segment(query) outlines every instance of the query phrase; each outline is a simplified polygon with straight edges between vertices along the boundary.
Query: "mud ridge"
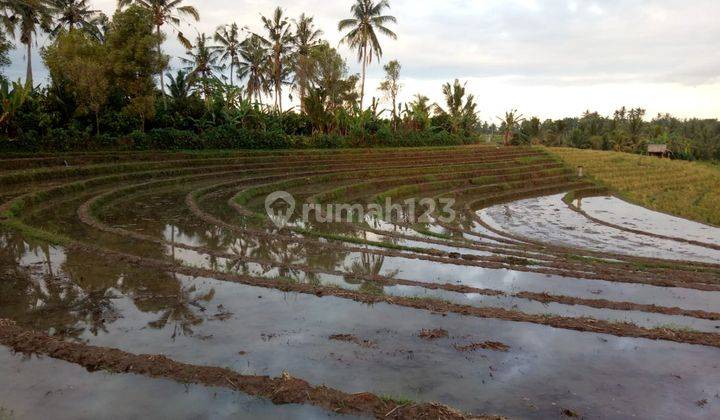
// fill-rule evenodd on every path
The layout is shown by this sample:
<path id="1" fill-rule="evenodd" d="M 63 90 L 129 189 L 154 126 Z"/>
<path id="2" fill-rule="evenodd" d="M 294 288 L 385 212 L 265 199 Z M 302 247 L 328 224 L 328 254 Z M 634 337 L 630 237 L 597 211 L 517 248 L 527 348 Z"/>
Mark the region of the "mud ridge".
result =
<path id="1" fill-rule="evenodd" d="M 0 318 L 0 343 L 21 354 L 42 355 L 82 366 L 91 372 L 104 371 L 119 374 L 135 374 L 155 378 L 167 379 L 182 383 L 226 388 L 253 396 L 267 399 L 278 405 L 291 404 L 307 404 L 321 407 L 334 413 L 368 415 L 380 419 L 415 419 L 422 418 L 445 419 L 503 419 L 498 416 L 473 416 L 437 403 L 398 403 L 367 392 L 350 394 L 324 386 L 313 386 L 301 379 L 293 377 L 286 372 L 279 379 L 266 376 L 243 375 L 226 368 L 203 366 L 181 363 L 161 355 L 139 355 L 112 348 L 90 346 L 84 343 L 68 342 L 20 327 L 10 320 Z"/>

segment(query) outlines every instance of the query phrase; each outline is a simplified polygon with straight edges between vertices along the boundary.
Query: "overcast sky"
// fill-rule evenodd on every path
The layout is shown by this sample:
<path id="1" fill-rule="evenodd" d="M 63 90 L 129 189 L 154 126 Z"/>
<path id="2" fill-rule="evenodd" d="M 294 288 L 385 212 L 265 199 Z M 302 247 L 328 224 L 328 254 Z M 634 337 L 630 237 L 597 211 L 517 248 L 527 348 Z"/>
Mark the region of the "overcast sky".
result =
<path id="1" fill-rule="evenodd" d="M 384 51 L 383 63 L 397 58 L 402 66 L 402 102 L 421 92 L 435 101 L 442 101 L 441 84 L 456 78 L 467 81 L 469 90 L 475 95 L 483 120 L 494 120 L 506 110 L 516 108 L 526 116 L 553 118 L 579 115 L 588 108 L 607 115 L 620 106 L 647 108 L 650 117 L 662 111 L 681 117 L 720 118 L 720 0 L 391 0 L 391 13 L 399 20 L 393 28 L 399 40 L 382 39 Z M 183 25 L 183 31 L 194 36 L 198 32 L 212 33 L 218 25 L 234 22 L 261 32 L 260 14 L 269 15 L 278 4 L 293 18 L 304 12 L 314 16 L 326 39 L 336 47 L 341 37 L 337 29 L 337 21 L 349 15 L 352 0 L 302 0 L 284 1 L 242 0 L 185 0 L 200 10 L 201 22 Z M 5 71 L 13 78 L 24 77 L 25 53 L 20 47 L 13 55 L 13 66 Z M 369 95 L 377 95 L 375 88 L 382 76 L 382 66 L 375 62 L 368 71 Z M 185 52 L 169 32 L 164 51 L 176 57 Z M 115 8 L 115 0 L 91 0 L 93 6 L 111 15 Z M 341 45 L 340 50 L 353 72 L 360 72 L 354 54 Z M 36 55 L 36 80 L 46 80 L 47 74 Z M 48 42 L 40 38 L 39 47 Z"/>

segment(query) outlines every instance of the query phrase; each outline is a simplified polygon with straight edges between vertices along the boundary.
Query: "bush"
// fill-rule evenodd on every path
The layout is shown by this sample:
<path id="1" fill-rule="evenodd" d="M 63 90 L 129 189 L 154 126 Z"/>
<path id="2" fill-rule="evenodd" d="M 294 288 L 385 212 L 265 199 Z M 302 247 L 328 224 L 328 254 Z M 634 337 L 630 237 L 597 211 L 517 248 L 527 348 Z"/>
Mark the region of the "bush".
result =
<path id="1" fill-rule="evenodd" d="M 380 125 L 375 134 L 354 134 L 343 136 L 336 134 L 290 135 L 279 129 L 267 130 L 243 128 L 233 124 L 225 124 L 211 127 L 199 134 L 193 131 L 173 128 L 154 128 L 146 133 L 136 130 L 124 135 L 104 134 L 100 136 L 92 136 L 90 129 L 84 131 L 71 127 L 50 129 L 44 135 L 32 129 L 24 133 L 16 140 L 2 142 L 2 149 L 16 151 L 50 151 L 60 152 L 76 150 L 110 149 L 119 150 L 191 150 L 214 149 L 277 149 L 302 148 L 394 147 L 447 146 L 469 144 L 475 142 L 473 138 L 452 134 L 445 131 L 392 131 L 387 125 Z"/>
<path id="2" fill-rule="evenodd" d="M 192 149 L 202 148 L 202 144 L 199 138 L 194 132 L 186 130 L 180 130 L 172 128 L 161 128 L 159 129 L 154 129 L 147 133 L 147 147 L 153 149 L 167 150 Z"/>

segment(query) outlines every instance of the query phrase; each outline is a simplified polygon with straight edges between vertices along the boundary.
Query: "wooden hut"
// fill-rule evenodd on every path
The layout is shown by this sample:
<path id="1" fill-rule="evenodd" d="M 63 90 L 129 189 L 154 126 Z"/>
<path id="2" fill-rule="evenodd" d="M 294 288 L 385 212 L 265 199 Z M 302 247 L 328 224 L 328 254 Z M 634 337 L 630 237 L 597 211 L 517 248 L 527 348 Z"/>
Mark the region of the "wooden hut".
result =
<path id="1" fill-rule="evenodd" d="M 655 156 L 663 158 L 664 157 L 669 157 L 671 154 L 666 144 L 648 144 L 647 149 L 647 154 L 651 156 Z"/>

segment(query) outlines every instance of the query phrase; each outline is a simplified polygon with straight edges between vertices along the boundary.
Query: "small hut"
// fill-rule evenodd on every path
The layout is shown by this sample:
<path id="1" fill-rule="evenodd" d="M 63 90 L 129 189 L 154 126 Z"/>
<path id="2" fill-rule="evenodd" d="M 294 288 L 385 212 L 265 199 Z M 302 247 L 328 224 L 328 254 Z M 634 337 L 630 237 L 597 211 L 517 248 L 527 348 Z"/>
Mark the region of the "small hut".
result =
<path id="1" fill-rule="evenodd" d="M 648 144 L 647 149 L 647 154 L 651 156 L 656 156 L 661 158 L 665 157 L 669 157 L 671 154 L 666 144 Z"/>

